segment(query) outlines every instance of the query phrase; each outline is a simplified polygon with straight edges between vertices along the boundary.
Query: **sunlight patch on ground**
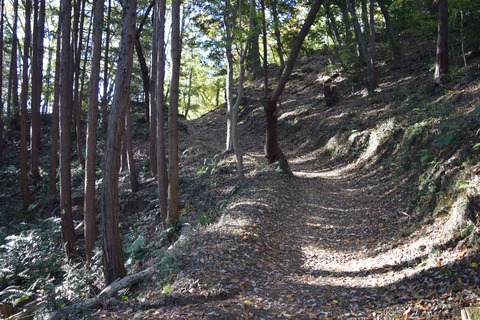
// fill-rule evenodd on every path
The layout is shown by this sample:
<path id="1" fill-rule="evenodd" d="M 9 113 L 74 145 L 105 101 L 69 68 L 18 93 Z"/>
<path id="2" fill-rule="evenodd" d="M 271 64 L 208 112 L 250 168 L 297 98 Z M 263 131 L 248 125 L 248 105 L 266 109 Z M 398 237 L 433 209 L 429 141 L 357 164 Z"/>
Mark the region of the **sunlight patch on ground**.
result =
<path id="1" fill-rule="evenodd" d="M 450 241 L 442 235 L 447 231 L 443 228 L 445 218 L 439 218 L 436 224 L 436 228 L 429 231 L 425 236 L 417 238 L 413 235 L 406 243 L 378 254 L 373 257 L 368 256 L 368 249 L 360 250 L 354 253 L 328 247 L 324 245 L 307 245 L 302 248 L 304 259 L 303 267 L 310 276 L 308 281 L 316 284 L 358 288 L 370 288 L 387 286 L 400 281 L 405 278 L 414 276 L 422 271 L 443 266 L 462 258 L 461 253 L 455 248 L 456 252 L 446 251 L 442 252 L 435 249 Z M 420 229 L 415 234 L 423 234 L 426 230 Z M 304 282 L 304 278 L 296 280 Z"/>

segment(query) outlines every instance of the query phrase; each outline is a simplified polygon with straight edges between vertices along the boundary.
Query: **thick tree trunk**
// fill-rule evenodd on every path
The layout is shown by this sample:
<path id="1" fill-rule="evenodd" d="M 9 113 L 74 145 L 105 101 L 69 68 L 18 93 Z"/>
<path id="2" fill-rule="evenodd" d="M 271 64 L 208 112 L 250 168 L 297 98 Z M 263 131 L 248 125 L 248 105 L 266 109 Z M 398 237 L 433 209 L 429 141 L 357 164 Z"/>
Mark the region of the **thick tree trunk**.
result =
<path id="1" fill-rule="evenodd" d="M 165 18 L 166 4 L 165 0 L 158 0 L 155 5 L 155 13 L 154 26 L 155 30 L 153 47 L 156 48 L 156 53 L 152 68 L 152 74 L 155 80 L 152 92 L 155 92 L 153 101 L 156 111 L 157 132 L 156 134 L 158 142 L 157 153 L 157 180 L 159 196 L 159 205 L 161 220 L 165 227 L 168 216 L 167 210 L 168 208 L 168 181 L 167 172 L 166 149 L 164 121 L 164 90 L 165 68 Z"/>
<path id="2" fill-rule="evenodd" d="M 265 0 L 261 0 L 262 20 L 262 35 L 263 41 L 262 39 L 263 53 L 263 68 L 264 78 L 263 76 L 264 83 L 264 87 L 265 97 L 267 97 L 269 92 L 268 69 L 268 51 L 267 36 L 266 15 L 266 11 Z M 281 66 L 283 70 L 284 64 L 283 57 L 279 59 L 281 60 Z M 281 43 L 277 41 L 277 45 L 281 46 Z M 280 50 L 278 53 L 283 55 L 280 48 Z"/>
<path id="3" fill-rule="evenodd" d="M 103 259 L 105 278 L 108 285 L 117 279 L 124 277 L 126 273 L 124 265 L 124 261 L 119 228 L 118 180 L 119 174 L 121 143 L 125 127 L 124 122 L 126 109 L 129 105 L 130 83 L 132 73 L 135 36 L 136 4 L 136 0 L 123 0 L 123 23 L 119 59 L 117 67 L 118 72 L 116 76 L 114 96 L 108 124 L 108 134 L 106 143 L 105 158 L 105 164 L 103 172 L 103 209 L 102 213 Z"/>
<path id="4" fill-rule="evenodd" d="M 90 262 L 93 256 L 93 251 L 97 235 L 97 230 L 96 217 L 97 213 L 96 202 L 96 192 L 95 184 L 96 180 L 97 138 L 98 106 L 99 106 L 98 95 L 100 76 L 100 68 L 104 14 L 104 0 L 96 0 L 93 5 L 93 26 L 94 26 L 92 38 L 92 56 L 88 103 L 86 150 L 85 175 L 84 190 L 85 190 L 84 203 L 84 222 L 85 250 L 87 262 Z"/>
<path id="5" fill-rule="evenodd" d="M 27 0 L 25 7 L 25 33 L 24 44 L 23 67 L 22 92 L 21 119 L 20 126 L 21 124 L 21 164 L 20 168 L 21 180 L 21 189 L 23 200 L 23 208 L 27 209 L 29 205 L 33 202 L 33 198 L 29 189 L 27 158 L 27 142 L 28 138 L 27 125 L 27 114 L 29 79 L 29 64 L 31 40 L 31 2 Z"/>
<path id="6" fill-rule="evenodd" d="M 41 178 L 39 168 L 39 157 L 41 136 L 40 125 L 41 94 L 42 92 L 43 79 L 42 77 L 44 44 L 43 44 L 45 25 L 45 0 L 34 0 L 34 28 L 33 37 L 34 41 L 32 51 L 32 74 L 31 121 L 31 171 L 34 182 L 38 182 Z"/>
<path id="7" fill-rule="evenodd" d="M 389 39 L 392 50 L 394 63 L 397 67 L 401 65 L 402 58 L 402 54 L 400 45 L 397 37 L 396 32 L 391 21 L 390 15 L 384 3 L 384 0 L 377 0 L 377 4 L 378 3 L 383 16 L 388 34 Z"/>
<path id="8" fill-rule="evenodd" d="M 436 60 L 436 65 L 434 77 L 434 80 L 437 85 L 442 85 L 444 76 L 448 71 L 449 66 L 448 37 L 448 0 L 438 0 L 438 33 L 437 37 Z"/>
<path id="9" fill-rule="evenodd" d="M 265 154 L 269 162 L 272 163 L 278 161 L 281 170 L 285 173 L 291 173 L 286 157 L 283 153 L 278 144 L 278 124 L 277 103 L 287 83 L 292 72 L 302 45 L 310 29 L 321 6 L 322 0 L 315 0 L 294 43 L 285 67 L 281 76 L 275 89 L 265 102 L 264 109 L 266 120 L 266 131 Z"/>
<path id="10" fill-rule="evenodd" d="M 179 94 L 179 81 L 180 73 L 181 51 L 180 22 L 180 0 L 172 0 L 172 18 L 171 41 L 171 54 L 172 68 L 170 88 L 169 119 L 168 131 L 169 133 L 169 175 L 168 202 L 168 214 L 167 223 L 175 223 L 179 220 L 178 207 L 178 196 L 179 188 L 178 181 L 179 164 L 178 151 L 178 116 Z"/>
<path id="11" fill-rule="evenodd" d="M 71 192 L 71 146 L 72 106 L 72 100 L 73 75 L 71 65 L 72 60 L 71 39 L 71 27 L 70 22 L 72 5 L 70 0 L 62 0 L 60 13 L 62 16 L 61 35 L 60 39 L 61 43 L 61 55 L 60 76 L 59 80 L 60 90 L 59 110 L 60 116 L 60 202 L 62 229 L 62 236 L 66 252 L 69 257 L 77 254 L 75 245 L 76 239 L 74 231 Z"/>

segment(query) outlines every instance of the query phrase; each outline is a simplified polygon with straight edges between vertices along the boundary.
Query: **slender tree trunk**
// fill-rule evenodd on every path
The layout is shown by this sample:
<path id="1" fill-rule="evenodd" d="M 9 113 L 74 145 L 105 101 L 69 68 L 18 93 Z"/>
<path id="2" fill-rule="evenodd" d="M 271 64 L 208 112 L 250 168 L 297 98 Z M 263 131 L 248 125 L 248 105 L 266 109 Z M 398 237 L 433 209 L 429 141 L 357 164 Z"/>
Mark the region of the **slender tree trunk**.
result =
<path id="1" fill-rule="evenodd" d="M 260 79 L 262 71 L 262 67 L 260 57 L 259 40 L 261 31 L 261 27 L 259 24 L 259 19 L 256 13 L 256 4 L 255 0 L 250 0 L 250 5 L 249 26 L 250 30 L 249 35 L 250 40 L 249 41 L 248 59 L 251 70 L 255 79 Z"/>
<path id="2" fill-rule="evenodd" d="M 104 272 L 107 285 L 118 279 L 124 277 L 126 273 L 124 265 L 124 261 L 119 228 L 118 180 L 119 174 L 121 143 L 125 127 L 124 122 L 126 109 L 129 104 L 130 85 L 133 63 L 133 54 L 135 38 L 136 6 L 136 0 L 123 0 L 123 23 L 120 47 L 119 61 L 117 67 L 118 70 L 115 81 L 115 88 L 112 106 L 109 118 L 105 155 L 105 163 L 103 177 L 103 210 L 102 214 L 103 218 L 102 228 L 103 234 L 103 254 Z"/>
<path id="3" fill-rule="evenodd" d="M 279 57 L 280 62 L 280 66 L 282 70 L 285 68 L 285 63 L 283 53 L 279 23 L 278 12 L 277 1 L 279 0 L 273 0 L 271 3 L 273 19 L 274 35 L 275 33 L 276 45 L 277 53 Z"/>
<path id="4" fill-rule="evenodd" d="M 168 214 L 167 223 L 175 223 L 179 220 L 178 201 L 179 186 L 178 183 L 179 162 L 178 151 L 178 117 L 179 95 L 179 81 L 180 73 L 181 51 L 180 22 L 180 10 L 181 0 L 172 0 L 172 14 L 171 45 L 171 61 L 172 63 L 171 72 L 169 114 L 169 123 L 168 127 L 169 137 L 169 177 L 168 200 Z"/>
<path id="5" fill-rule="evenodd" d="M 51 86 L 52 63 L 53 59 L 53 52 L 54 52 L 53 48 L 50 46 L 47 48 L 48 52 L 48 59 L 46 73 L 46 80 L 45 91 L 46 93 L 44 97 L 44 101 L 42 109 L 42 114 L 47 114 L 50 107 L 50 95 L 52 91 Z"/>
<path id="6" fill-rule="evenodd" d="M 18 76 L 18 37 L 17 33 L 18 25 L 18 0 L 13 1 L 14 16 L 14 20 L 12 30 L 12 44 L 10 64 L 10 70 L 9 87 L 8 94 L 7 117 L 7 139 L 10 141 L 12 137 L 12 131 L 16 128 L 12 128 L 13 124 L 19 123 L 20 115 L 20 106 L 18 90 L 19 83 Z"/>
<path id="7" fill-rule="evenodd" d="M 150 13 L 154 5 L 154 0 L 149 5 L 144 16 L 139 25 L 137 29 L 136 34 L 135 48 L 140 66 L 141 71 L 142 81 L 144 92 L 145 118 L 148 122 L 150 118 L 150 95 L 151 79 L 150 79 L 148 67 L 143 50 L 140 39 L 141 34 L 144 28 L 144 26 L 150 15 Z"/>
<path id="8" fill-rule="evenodd" d="M 400 45 L 397 37 L 396 32 L 391 21 L 390 15 L 384 3 L 384 0 L 377 0 L 377 4 L 378 3 L 383 16 L 388 34 L 390 43 L 392 50 L 394 62 L 395 66 L 400 66 L 402 59 L 402 54 Z"/>
<path id="9" fill-rule="evenodd" d="M 155 92 L 152 101 L 155 105 L 157 119 L 157 138 L 158 142 L 157 155 L 157 180 L 159 196 L 159 206 L 162 223 L 166 226 L 168 215 L 168 181 L 167 172 L 166 149 L 164 121 L 164 90 L 165 68 L 165 22 L 166 0 L 158 0 L 155 5 L 155 14 L 154 25 L 155 31 L 153 47 L 157 49 L 152 68 L 152 75 L 154 75 L 154 84 L 152 92 Z"/>
<path id="10" fill-rule="evenodd" d="M 104 0 L 96 0 L 93 5 L 93 24 L 92 47 L 92 57 L 89 89 L 88 102 L 87 129 L 87 134 L 84 191 L 85 189 L 84 204 L 84 223 L 85 249 L 87 262 L 90 262 L 93 256 L 93 251 L 97 235 L 96 214 L 97 216 L 95 184 L 96 180 L 97 138 L 98 107 L 99 105 L 98 96 L 100 76 L 100 67 L 102 43 L 102 38 L 104 22 Z"/>
<path id="11" fill-rule="evenodd" d="M 263 42 L 262 40 L 263 48 L 263 57 L 264 55 L 263 61 L 264 83 L 265 98 L 267 97 L 269 92 L 268 69 L 268 55 L 267 36 L 266 17 L 266 13 L 265 0 L 260 0 L 261 1 L 262 19 L 262 34 Z M 284 65 L 283 56 L 281 59 L 282 68 L 283 70 Z M 281 45 L 280 42 L 277 42 L 278 45 Z M 279 54 L 281 53 L 280 51 Z"/>
<path id="12" fill-rule="evenodd" d="M 443 85 L 444 76 L 448 71 L 449 66 L 448 37 L 448 0 L 438 0 L 438 33 L 437 37 L 436 60 L 436 65 L 434 77 L 435 84 L 439 85 Z"/>
<path id="13" fill-rule="evenodd" d="M 327 25 L 329 37 L 331 37 L 332 38 L 335 54 L 338 60 L 344 69 L 346 69 L 346 66 L 341 57 L 340 54 L 338 46 L 341 42 L 342 40 L 334 17 L 330 9 L 330 4 L 327 2 L 324 3 L 325 13 L 326 17 L 328 21 Z"/>
<path id="14" fill-rule="evenodd" d="M 25 11 L 25 33 L 24 44 L 23 67 L 22 90 L 21 120 L 20 124 L 21 126 L 21 164 L 20 168 L 21 180 L 21 189 L 23 200 L 23 206 L 26 210 L 33 201 L 33 197 L 29 189 L 27 158 L 27 142 L 28 138 L 27 125 L 27 113 L 29 81 L 29 66 L 31 39 L 31 2 L 26 0 Z"/>
<path id="15" fill-rule="evenodd" d="M 4 95 L 0 94 L 0 167 L 4 166 L 4 155 L 3 134 L 3 130 L 4 126 L 3 121 L 4 105 L 3 96 Z M 3 38 L 4 38 L 4 0 L 1 0 L 0 23 L 0 70 L 4 71 L 3 70 L 4 42 Z M 0 72 L 0 83 L 3 87 L 3 72 Z"/>
<path id="16" fill-rule="evenodd" d="M 354 28 L 357 39 L 360 45 L 361 50 L 361 54 L 364 58 L 367 66 L 367 89 L 369 94 L 373 94 L 375 89 L 374 76 L 375 72 L 374 70 L 374 65 L 372 64 L 372 60 L 368 49 L 367 44 L 362 32 L 355 10 L 351 4 L 350 0 L 346 0 L 346 4 L 351 14 Z"/>
<path id="17" fill-rule="evenodd" d="M 321 6 L 322 0 L 315 0 L 294 43 L 285 67 L 276 87 L 272 94 L 267 98 L 264 106 L 264 110 L 266 119 L 266 133 L 265 154 L 269 162 L 272 163 L 278 161 L 281 170 L 286 173 L 291 173 L 286 157 L 283 153 L 278 144 L 278 124 L 277 103 L 287 83 L 292 72 L 302 45 L 310 29 Z"/>
<path id="18" fill-rule="evenodd" d="M 190 110 L 191 106 L 192 86 L 193 86 L 193 75 L 194 71 L 193 67 L 191 67 L 188 73 L 188 82 L 187 97 L 187 101 L 184 116 L 185 119 L 187 119 L 189 110 Z"/>
<path id="19" fill-rule="evenodd" d="M 73 223 L 73 219 L 71 189 L 71 148 L 72 104 L 73 100 L 72 93 L 73 84 L 72 61 L 71 38 L 71 23 L 70 25 L 72 6 L 70 0 L 62 0 L 60 13 L 62 16 L 61 35 L 60 39 L 61 43 L 61 54 L 60 77 L 59 79 L 60 89 L 59 111 L 60 115 L 60 202 L 62 229 L 62 236 L 66 252 L 69 257 L 77 254 L 76 247 L 76 240 Z"/>
<path id="20" fill-rule="evenodd" d="M 107 132 L 108 122 L 108 71 L 109 65 L 110 39 L 110 35 L 111 29 L 110 31 L 111 15 L 112 8 L 111 1 L 113 0 L 108 0 L 107 14 L 106 23 L 105 47 L 104 54 L 103 90 L 102 101 L 102 130 L 105 134 Z"/>
<path id="21" fill-rule="evenodd" d="M 34 0 L 34 26 L 33 37 L 34 41 L 32 51 L 32 71 L 31 124 L 31 171 L 34 182 L 38 182 L 41 178 L 39 168 L 39 159 L 41 131 L 40 130 L 40 120 L 41 98 L 43 79 L 42 80 L 43 56 L 44 47 L 43 43 L 45 26 L 45 0 Z"/>
<path id="22" fill-rule="evenodd" d="M 131 187 L 132 192 L 137 192 L 140 188 L 140 184 L 137 177 L 136 171 L 136 167 L 134 158 L 133 154 L 132 131 L 132 127 L 131 110 L 129 105 L 126 110 L 125 121 L 125 134 L 124 132 L 125 140 L 125 145 L 127 156 L 127 163 L 130 181 Z"/>
<path id="23" fill-rule="evenodd" d="M 50 200 L 50 206 L 53 207 L 58 200 L 57 180 L 58 160 L 59 125 L 60 82 L 61 56 L 61 41 L 60 37 L 61 35 L 62 17 L 60 14 L 59 19 L 59 24 L 57 32 L 56 51 L 54 86 L 54 96 L 52 108 L 51 128 L 50 155 L 49 180 L 48 185 L 48 196 Z"/>
<path id="24" fill-rule="evenodd" d="M 72 34 L 73 38 L 73 72 L 74 82 L 73 105 L 73 118 L 75 126 L 76 136 L 76 144 L 78 159 L 83 168 L 85 166 L 85 162 L 83 154 L 83 150 L 81 140 L 82 135 L 81 128 L 81 112 L 80 89 L 80 75 L 81 55 L 83 39 L 83 28 L 85 0 L 75 0 L 73 30 Z"/>
<path id="25" fill-rule="evenodd" d="M 373 87 L 376 88 L 378 84 L 377 83 L 376 60 L 376 46 L 375 27 L 374 4 L 374 0 L 369 0 L 369 5 L 370 27 L 370 51 L 371 67 L 372 65 L 370 72 L 371 72 L 371 76 L 370 76 Z"/>

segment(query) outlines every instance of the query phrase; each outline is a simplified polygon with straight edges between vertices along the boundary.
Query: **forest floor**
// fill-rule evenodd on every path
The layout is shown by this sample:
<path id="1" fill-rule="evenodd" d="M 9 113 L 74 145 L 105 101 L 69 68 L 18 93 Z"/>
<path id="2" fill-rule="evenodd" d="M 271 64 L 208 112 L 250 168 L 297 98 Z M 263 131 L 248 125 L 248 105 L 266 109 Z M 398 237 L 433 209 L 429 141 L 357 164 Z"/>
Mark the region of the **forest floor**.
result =
<path id="1" fill-rule="evenodd" d="M 439 214 L 423 217 L 415 210 L 413 201 L 417 188 L 418 177 L 416 172 L 399 170 L 396 165 L 366 157 L 369 146 L 374 149 L 372 135 L 364 141 L 363 157 L 335 157 L 316 146 L 325 144 L 329 133 L 341 122 L 348 127 L 349 122 L 360 131 L 367 126 L 376 127 L 391 117 L 402 113 L 402 109 L 387 102 L 397 90 L 394 85 L 423 86 L 431 76 L 426 70 L 408 84 L 403 77 L 383 81 L 375 102 L 367 99 L 363 90 L 349 89 L 339 84 L 344 100 L 334 107 L 326 107 L 321 100 L 321 88 L 314 73 L 302 74 L 302 63 L 282 99 L 279 116 L 281 124 L 281 145 L 288 157 L 293 177 L 276 172 L 275 165 L 266 165 L 262 150 L 264 129 L 261 103 L 255 98 L 254 89 L 247 90 L 248 107 L 241 114 L 241 146 L 244 152 L 246 181 L 242 186 L 237 183 L 233 154 L 223 153 L 225 122 L 224 110 L 216 110 L 194 121 L 184 121 L 186 128 L 182 135 L 182 162 L 184 222 L 190 223 L 188 238 L 174 254 L 176 267 L 167 286 L 158 287 L 155 279 L 138 289 L 144 296 L 143 301 L 117 302 L 91 314 L 96 318 L 127 319 L 359 319 L 461 319 L 461 308 L 480 305 L 479 247 L 456 241 L 459 231 L 450 223 L 450 214 Z M 206 223 L 194 224 L 200 213 Z"/>

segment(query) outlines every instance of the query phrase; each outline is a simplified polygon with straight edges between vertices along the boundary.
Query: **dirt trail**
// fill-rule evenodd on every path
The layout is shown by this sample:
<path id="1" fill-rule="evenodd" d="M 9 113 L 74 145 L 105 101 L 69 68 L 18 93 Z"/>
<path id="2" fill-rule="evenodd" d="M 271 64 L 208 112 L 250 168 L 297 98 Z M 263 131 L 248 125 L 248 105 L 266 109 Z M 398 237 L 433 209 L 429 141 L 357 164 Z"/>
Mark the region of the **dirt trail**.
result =
<path id="1" fill-rule="evenodd" d="M 408 214 L 402 211 L 406 204 L 404 185 L 384 171 L 371 171 L 362 174 L 342 171 L 328 163 L 313 163 L 304 159 L 293 159 L 291 164 L 296 177 L 284 177 L 267 173 L 259 173 L 249 179 L 248 186 L 238 198 L 230 204 L 221 220 L 213 226 L 198 231 L 183 255 L 185 266 L 172 287 L 172 293 L 162 309 L 148 309 L 146 318 L 227 319 L 348 319 L 352 318 L 389 319 L 399 316 L 421 316 L 433 312 L 441 318 L 451 318 L 460 311 L 438 297 L 453 290 L 463 290 L 455 287 L 459 280 L 455 277 L 438 277 L 440 268 L 462 253 L 445 255 L 440 254 L 433 258 L 429 255 L 435 247 L 442 245 L 443 238 L 434 232 L 436 224 L 422 231 L 422 237 L 412 233 L 409 238 L 404 238 L 401 233 L 410 222 Z M 467 287 L 479 279 L 469 278 L 467 269 L 465 276 L 459 275 Z"/>

